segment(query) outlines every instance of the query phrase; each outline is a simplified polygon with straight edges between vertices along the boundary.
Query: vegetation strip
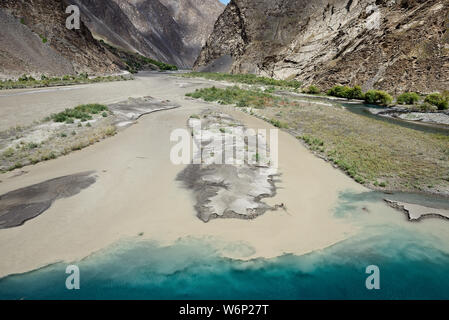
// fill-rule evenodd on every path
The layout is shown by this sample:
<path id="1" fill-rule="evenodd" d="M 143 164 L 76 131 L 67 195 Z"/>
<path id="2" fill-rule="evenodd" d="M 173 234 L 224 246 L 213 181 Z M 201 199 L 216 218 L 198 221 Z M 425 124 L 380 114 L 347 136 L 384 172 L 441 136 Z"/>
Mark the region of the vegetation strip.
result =
<path id="1" fill-rule="evenodd" d="M 302 141 L 314 152 L 341 169 L 358 182 L 374 189 L 394 191 L 419 191 L 449 195 L 449 136 L 422 132 L 354 114 L 337 105 L 322 106 L 312 102 L 306 103 L 279 97 L 257 90 L 244 90 L 237 87 L 222 89 L 213 87 L 196 91 L 186 95 L 192 98 L 214 101 L 224 104 L 234 104 L 250 114 L 257 116 L 271 123 L 277 127 L 286 129 Z"/>
<path id="2" fill-rule="evenodd" d="M 180 77 L 195 78 L 203 78 L 211 80 L 220 81 L 226 81 L 236 83 L 250 84 L 254 84 L 272 86 L 286 87 L 291 88 L 298 89 L 302 86 L 301 82 L 294 80 L 278 80 L 266 77 L 263 77 L 251 74 L 236 74 L 216 73 L 212 73 L 190 72 L 192 73 L 181 74 Z"/>
<path id="3" fill-rule="evenodd" d="M 201 78 L 218 81 L 225 81 L 253 85 L 260 85 L 273 86 L 264 90 L 267 92 L 275 92 L 277 87 L 286 88 L 297 93 L 303 93 L 315 95 L 324 95 L 347 99 L 352 99 L 363 100 L 365 103 L 386 106 L 392 106 L 394 102 L 401 105 L 409 105 L 411 109 L 423 112 L 442 110 L 447 110 L 449 107 L 449 91 L 445 91 L 441 93 L 434 93 L 427 95 L 420 95 L 414 92 L 406 92 L 395 98 L 387 92 L 380 90 L 369 90 L 365 93 L 360 86 L 349 87 L 337 85 L 323 93 L 321 89 L 314 85 L 303 87 L 301 81 L 291 80 L 280 80 L 249 74 L 236 74 L 214 73 L 193 72 L 180 75 L 181 77 L 196 78 Z"/>
<path id="4" fill-rule="evenodd" d="M 110 76 L 90 78 L 87 73 L 77 75 L 66 75 L 60 78 L 58 77 L 47 77 L 46 75 L 42 75 L 40 81 L 28 75 L 24 75 L 20 77 L 17 81 L 12 80 L 8 80 L 0 81 L 0 90 L 12 89 L 29 88 L 35 88 L 57 86 L 62 86 L 82 84 L 86 84 L 102 82 L 106 82 L 123 81 L 132 80 L 132 77 L 122 75 L 120 76 Z"/>
<path id="5" fill-rule="evenodd" d="M 116 135 L 117 130 L 114 123 L 113 114 L 106 106 L 99 104 L 88 104 L 78 106 L 50 116 L 41 121 L 36 123 L 30 127 L 16 127 L 0 133 L 0 172 L 10 171 L 24 167 L 24 166 L 54 159 L 62 155 L 65 155 L 73 151 L 80 150 L 110 136 Z"/>

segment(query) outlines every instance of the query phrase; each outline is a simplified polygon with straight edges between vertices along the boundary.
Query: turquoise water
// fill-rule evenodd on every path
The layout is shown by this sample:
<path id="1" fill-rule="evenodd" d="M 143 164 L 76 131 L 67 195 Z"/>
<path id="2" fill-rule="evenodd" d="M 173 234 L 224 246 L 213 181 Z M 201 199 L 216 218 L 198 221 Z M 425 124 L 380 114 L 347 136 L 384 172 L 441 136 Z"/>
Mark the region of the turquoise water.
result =
<path id="1" fill-rule="evenodd" d="M 397 125 L 407 128 L 427 133 L 432 133 L 436 134 L 449 135 L 449 126 L 441 124 L 435 124 L 423 122 L 415 121 L 411 121 L 403 120 L 399 118 L 391 118 L 385 117 L 371 113 L 367 108 L 375 108 L 384 109 L 381 107 L 373 105 L 361 104 L 356 104 L 342 103 L 349 111 L 363 116 Z"/>
<path id="2" fill-rule="evenodd" d="M 429 231 L 442 223 L 448 225 L 446 221 L 433 221 L 426 224 L 406 222 L 402 214 L 388 209 L 376 215 L 372 212 L 366 214 L 359 210 L 362 206 L 372 210 L 377 207 L 382 196 L 376 193 L 360 194 L 343 194 L 335 213 L 338 218 L 356 221 L 363 227 L 358 235 L 324 250 L 320 250 L 304 256 L 287 255 L 272 259 L 260 259 L 244 262 L 221 257 L 212 243 L 197 239 L 183 240 L 172 246 L 160 246 L 155 242 L 130 239 L 121 242 L 76 264 L 81 269 L 81 290 L 69 291 L 65 288 L 65 264 L 56 264 L 26 274 L 11 276 L 0 280 L 0 299 L 244 299 L 449 299 L 449 259 L 447 239 Z M 373 264 L 380 267 L 381 290 L 368 291 L 365 287 L 365 267 Z"/>

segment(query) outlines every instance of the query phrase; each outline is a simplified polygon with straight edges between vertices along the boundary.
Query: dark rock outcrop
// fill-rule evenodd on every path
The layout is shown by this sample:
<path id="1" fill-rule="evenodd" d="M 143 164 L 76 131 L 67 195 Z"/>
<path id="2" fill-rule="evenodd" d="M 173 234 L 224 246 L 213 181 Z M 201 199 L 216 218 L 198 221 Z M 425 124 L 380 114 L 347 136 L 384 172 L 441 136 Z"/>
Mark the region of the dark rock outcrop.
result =
<path id="1" fill-rule="evenodd" d="M 395 93 L 407 91 L 430 92 L 436 90 L 446 90 L 449 86 L 449 2 L 441 0 L 292 0 L 232 0 L 216 23 L 213 31 L 195 64 L 196 69 L 206 68 L 224 56 L 232 56 L 228 70 L 235 73 L 253 73 L 285 79 L 298 79 L 307 84 L 314 84 L 327 88 L 336 84 L 361 85 L 366 89 L 374 88 L 386 90 Z"/>

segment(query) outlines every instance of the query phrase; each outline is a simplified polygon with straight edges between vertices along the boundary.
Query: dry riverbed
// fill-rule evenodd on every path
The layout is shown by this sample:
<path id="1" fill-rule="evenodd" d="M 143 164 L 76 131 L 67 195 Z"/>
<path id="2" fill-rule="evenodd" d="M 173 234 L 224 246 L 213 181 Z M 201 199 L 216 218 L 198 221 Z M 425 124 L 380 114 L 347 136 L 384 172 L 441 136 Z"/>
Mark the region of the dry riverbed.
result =
<path id="1" fill-rule="evenodd" d="M 185 94 L 196 87 L 205 87 L 205 83 L 158 75 L 138 79 L 148 89 L 146 93 L 158 97 L 158 101 L 172 100 L 168 105 L 183 107 L 142 116 L 137 123 L 116 135 L 90 147 L 53 160 L 26 167 L 26 172 L 15 170 L 1 175 L 0 192 L 9 201 L 2 209 L 2 215 L 17 210 L 23 196 L 38 186 L 48 187 L 48 183 L 87 172 L 94 172 L 95 183 L 77 193 L 49 193 L 41 192 L 29 199 L 42 199 L 43 203 L 32 212 L 23 212 L 22 218 L 14 221 L 8 218 L 8 225 L 20 224 L 25 219 L 24 225 L 0 230 L 0 277 L 13 273 L 25 272 L 59 261 L 73 262 L 126 238 L 150 239 L 162 245 L 171 245 L 182 239 L 196 239 L 210 242 L 217 246 L 217 252 L 226 257 L 245 259 L 276 257 L 287 253 L 302 254 L 327 247 L 350 237 L 358 229 L 334 216 L 333 210 L 342 191 L 360 192 L 366 190 L 324 162 L 317 159 L 293 137 L 285 132 L 279 132 L 279 172 L 283 175 L 277 179 L 275 194 L 268 175 L 259 175 L 261 189 L 232 179 L 229 190 L 221 187 L 223 199 L 240 194 L 240 198 L 224 202 L 212 195 L 210 204 L 215 213 L 229 212 L 228 208 L 244 214 L 238 217 L 210 219 L 207 223 L 198 218 L 196 191 L 176 179 L 190 165 L 174 165 L 169 156 L 174 144 L 170 144 L 170 136 L 174 130 L 187 127 L 189 117 L 211 108 L 220 115 L 220 120 L 242 128 L 265 129 L 273 128 L 270 124 L 226 106 L 215 107 L 211 104 L 185 99 Z M 260 207 L 256 208 L 257 219 L 241 219 L 245 213 L 249 216 L 255 212 L 239 210 L 247 205 L 238 205 L 242 199 Z M 248 195 L 237 191 L 241 188 L 251 189 Z M 55 108 L 60 102 L 55 100 L 47 108 Z M 253 167 L 241 168 L 240 174 L 254 169 Z M 270 210 L 279 206 L 285 210 Z M 259 198 L 266 193 L 272 197 Z M 115 87 L 113 82 L 106 87 Z M 68 93 L 79 97 L 79 93 Z M 213 120 L 210 127 L 215 130 Z"/>

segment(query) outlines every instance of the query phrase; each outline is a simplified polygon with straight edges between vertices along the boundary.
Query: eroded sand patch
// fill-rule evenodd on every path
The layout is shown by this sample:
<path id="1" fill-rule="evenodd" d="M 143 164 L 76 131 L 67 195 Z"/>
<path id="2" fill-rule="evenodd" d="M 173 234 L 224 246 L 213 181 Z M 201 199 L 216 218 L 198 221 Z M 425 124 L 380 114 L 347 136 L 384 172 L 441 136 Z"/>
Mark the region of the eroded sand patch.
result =
<path id="1" fill-rule="evenodd" d="M 215 112 L 209 110 L 202 113 L 199 119 L 190 118 L 189 122 L 194 142 L 197 147 L 197 151 L 193 156 L 193 163 L 183 170 L 178 176 L 178 180 L 183 181 L 186 187 L 193 190 L 197 202 L 195 208 L 198 214 L 198 218 L 205 222 L 219 218 L 255 219 L 269 210 L 276 210 L 278 206 L 273 207 L 266 204 L 262 199 L 272 197 L 276 194 L 275 177 L 279 175 L 278 170 L 266 159 L 259 159 L 262 157 L 258 150 L 264 149 L 264 157 L 269 157 L 269 151 L 265 137 L 254 130 L 248 128 L 225 113 Z M 242 151 L 241 163 L 237 163 L 237 151 Z M 196 124 L 201 127 L 200 132 L 195 129 Z"/>
<path id="2" fill-rule="evenodd" d="M 405 213 L 410 221 L 417 221 L 421 220 L 425 218 L 440 218 L 449 220 L 449 210 L 444 209 L 434 208 L 424 206 L 416 204 L 402 202 L 385 199 L 386 203 L 393 208 Z"/>
<path id="3" fill-rule="evenodd" d="M 15 190 L 0 196 L 0 229 L 10 228 L 19 226 L 43 213 L 51 206 L 53 202 L 59 199 L 66 198 L 76 195 L 96 182 L 96 178 L 92 174 L 94 172 L 86 172 L 77 174 L 65 176 L 45 181 L 41 183 Z"/>

